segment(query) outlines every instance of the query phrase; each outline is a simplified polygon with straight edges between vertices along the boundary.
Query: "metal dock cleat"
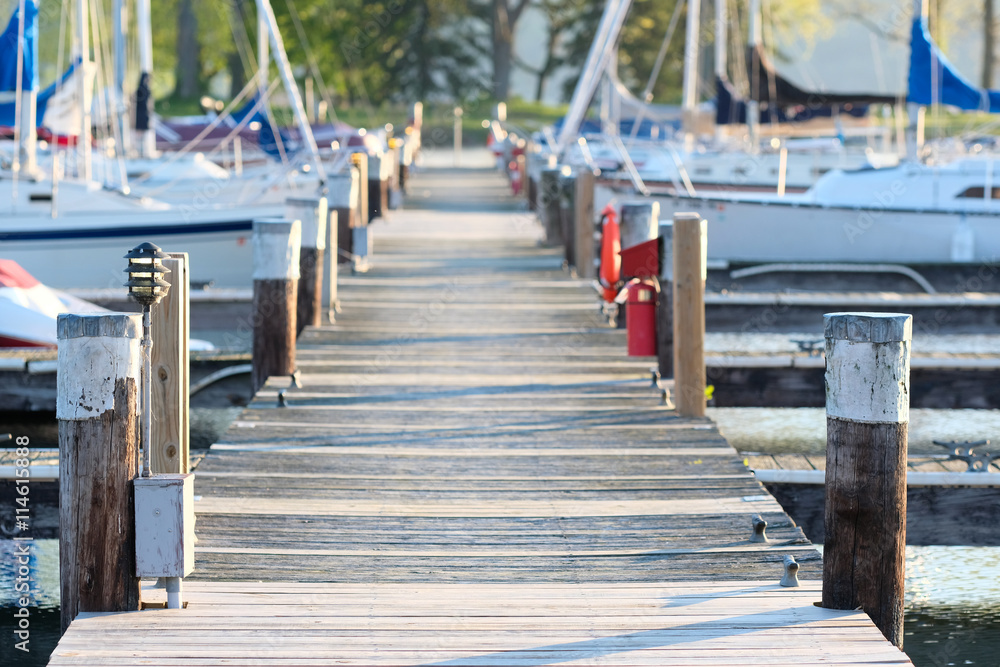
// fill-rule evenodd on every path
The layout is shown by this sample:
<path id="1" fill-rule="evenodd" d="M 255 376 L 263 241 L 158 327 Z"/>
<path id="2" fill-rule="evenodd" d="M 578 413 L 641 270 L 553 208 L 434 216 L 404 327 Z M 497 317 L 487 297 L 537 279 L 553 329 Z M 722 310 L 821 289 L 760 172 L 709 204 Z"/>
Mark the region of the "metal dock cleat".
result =
<path id="1" fill-rule="evenodd" d="M 800 585 L 797 575 L 799 569 L 799 565 L 791 554 L 784 557 L 784 574 L 779 583 L 780 586 L 787 587 L 799 587 Z"/>
<path id="2" fill-rule="evenodd" d="M 765 543 L 769 542 L 765 532 L 768 524 L 760 515 L 752 515 L 752 521 L 753 531 L 749 541 L 753 543 Z"/>
<path id="3" fill-rule="evenodd" d="M 1000 458 L 1000 454 L 992 454 L 988 452 L 977 453 L 973 450 L 977 447 L 990 445 L 990 441 L 987 439 L 978 441 L 967 441 L 960 443 L 954 441 L 946 442 L 934 440 L 933 444 L 950 449 L 950 453 L 947 460 L 961 460 L 967 464 L 966 472 L 989 472 L 989 465 Z"/>

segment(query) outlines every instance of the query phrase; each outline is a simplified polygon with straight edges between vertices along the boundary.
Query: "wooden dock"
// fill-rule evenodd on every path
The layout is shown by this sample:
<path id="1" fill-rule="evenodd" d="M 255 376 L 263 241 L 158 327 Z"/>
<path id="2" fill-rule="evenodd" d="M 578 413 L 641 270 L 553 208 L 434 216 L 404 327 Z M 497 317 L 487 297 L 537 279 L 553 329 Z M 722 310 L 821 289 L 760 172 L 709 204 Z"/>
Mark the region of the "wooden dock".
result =
<path id="1" fill-rule="evenodd" d="M 589 285 L 566 277 L 559 252 L 538 247 L 534 218 L 510 203 L 502 177 L 489 172 L 442 170 L 422 173 L 411 181 L 417 210 L 393 212 L 390 224 L 377 227 L 372 271 L 342 280 L 342 311 L 334 325 L 305 330 L 297 347 L 302 386 L 274 377 L 196 468 L 197 571 L 184 582 L 187 609 L 78 615 L 54 653 L 50 665 L 392 665 L 489 666 L 583 665 L 910 664 L 861 612 L 819 609 L 821 558 L 708 419 L 682 419 L 663 407 L 650 381 L 649 360 L 626 358 L 624 332 L 606 328 Z M 786 554 L 801 563 L 799 589 L 778 586 Z M 753 514 L 767 519 L 769 544 L 749 542 Z"/>

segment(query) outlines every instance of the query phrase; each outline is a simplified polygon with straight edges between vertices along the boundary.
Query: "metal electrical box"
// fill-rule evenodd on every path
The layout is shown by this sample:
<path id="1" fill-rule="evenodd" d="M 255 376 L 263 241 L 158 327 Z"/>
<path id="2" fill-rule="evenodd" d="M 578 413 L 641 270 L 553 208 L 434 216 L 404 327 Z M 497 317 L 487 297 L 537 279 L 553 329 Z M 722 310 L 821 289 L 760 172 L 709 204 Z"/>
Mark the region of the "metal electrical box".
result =
<path id="1" fill-rule="evenodd" d="M 184 577 L 194 570 L 194 496 L 193 491 L 194 473 L 181 474 L 162 474 L 149 477 L 139 477 L 134 480 L 136 537 L 136 574 L 140 577 Z"/>

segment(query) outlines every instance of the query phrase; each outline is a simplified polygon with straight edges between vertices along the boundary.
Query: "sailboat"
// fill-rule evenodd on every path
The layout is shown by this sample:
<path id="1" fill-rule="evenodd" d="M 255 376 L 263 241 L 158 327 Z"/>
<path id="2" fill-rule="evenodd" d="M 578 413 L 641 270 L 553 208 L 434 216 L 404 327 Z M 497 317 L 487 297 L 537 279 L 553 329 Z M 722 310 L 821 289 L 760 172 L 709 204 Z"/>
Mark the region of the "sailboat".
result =
<path id="1" fill-rule="evenodd" d="M 709 259 L 734 264 L 769 262 L 848 262 L 916 264 L 996 264 L 1000 255 L 1000 161 L 988 156 L 966 158 L 943 164 L 928 164 L 912 161 L 887 169 L 835 170 L 823 175 L 805 194 L 780 196 L 745 193 L 720 193 L 694 196 L 681 192 L 656 197 L 666 218 L 680 211 L 700 211 L 710 222 Z M 928 34 L 925 17 L 918 11 L 912 23 L 907 100 L 917 104 L 939 103 L 964 109 L 1000 112 L 1000 92 L 983 90 L 972 85 L 950 64 Z"/>
<path id="2" fill-rule="evenodd" d="M 654 137 L 639 141 L 634 134 L 624 141 L 606 129 L 601 135 L 582 132 L 583 111 L 597 90 L 596 78 L 603 75 L 607 81 L 602 94 L 613 99 L 603 107 L 632 109 L 642 121 L 646 104 L 629 93 L 618 79 L 613 57 L 600 54 L 615 51 L 623 13 L 628 11 L 629 0 L 606 5 L 607 29 L 603 24 L 592 47 L 593 59 L 588 59 L 555 147 L 565 163 L 599 168 L 597 204 L 635 192 L 657 194 L 712 191 L 804 192 L 821 175 L 833 169 L 894 166 L 899 157 L 888 149 L 888 132 L 872 128 L 843 128 L 839 118 L 858 114 L 865 104 L 893 102 L 894 98 L 873 94 L 818 95 L 798 88 L 777 74 L 761 48 L 759 32 L 759 2 L 751 2 L 750 59 L 751 99 L 739 100 L 726 74 L 727 14 L 725 0 L 716 2 L 716 128 L 732 123 L 747 124 L 750 142 L 726 141 L 718 131 L 714 142 L 694 146 L 693 119 L 697 113 L 696 94 L 699 13 L 695 2 L 689 6 L 684 74 L 683 131 L 682 142 Z M 781 113 L 784 106 L 808 104 L 808 114 L 798 113 L 795 122 L 818 115 L 817 105 L 837 115 L 838 129 L 824 137 L 773 138 L 760 142 L 756 132 L 762 120 L 792 121 Z M 574 144 L 574 127 L 584 138 Z M 672 31 L 668 27 L 665 45 Z"/>
<path id="3" fill-rule="evenodd" d="M 121 287 L 122 254 L 143 240 L 190 253 L 192 282 L 228 287 L 248 287 L 251 281 L 252 261 L 250 235 L 254 218 L 284 215 L 284 191 L 270 199 L 236 206 L 223 195 L 228 183 L 220 179 L 201 179 L 172 204 L 119 189 L 112 189 L 89 178 L 92 171 L 90 151 L 90 88 L 84 76 L 77 89 L 79 97 L 78 179 L 45 179 L 14 162 L 14 168 L 0 173 L 0 242 L 0 257 L 13 260 L 51 287 Z M 3 43 L 16 45 L 0 59 L 0 82 L 30 107 L 38 85 L 35 71 L 37 52 L 34 21 L 38 11 L 33 0 L 22 0 L 7 28 L 14 36 Z M 305 116 L 268 0 L 258 0 L 258 6 L 280 73 L 298 118 L 304 121 Z M 312 157 L 312 178 L 306 191 L 315 195 L 326 177 L 315 142 L 306 124 L 301 136 L 307 155 Z M 78 65 L 85 73 L 89 65 L 86 0 L 77 0 L 79 39 Z M 26 162 L 33 163 L 35 147 L 25 140 L 18 152 L 29 157 Z M 21 137 L 33 138 L 34 122 L 21 123 Z"/>

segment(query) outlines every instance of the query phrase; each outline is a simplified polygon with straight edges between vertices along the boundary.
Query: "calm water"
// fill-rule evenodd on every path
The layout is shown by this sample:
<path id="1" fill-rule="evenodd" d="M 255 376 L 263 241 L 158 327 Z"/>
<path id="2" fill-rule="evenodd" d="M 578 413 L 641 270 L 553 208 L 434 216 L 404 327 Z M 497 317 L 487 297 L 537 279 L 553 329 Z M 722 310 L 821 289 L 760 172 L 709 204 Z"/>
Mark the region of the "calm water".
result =
<path id="1" fill-rule="evenodd" d="M 1000 547 L 910 547 L 907 551 L 907 593 L 905 649 L 917 667 L 945 667 L 951 665 L 975 665 L 997 667 L 1000 661 Z M 33 543 L 31 561 L 35 608 L 31 608 L 29 654 L 14 648 L 14 587 L 15 569 L 14 542 L 0 540 L 0 661 L 0 665 L 44 666 L 58 639 L 59 621 L 58 546 L 56 540 L 41 540 Z"/>

